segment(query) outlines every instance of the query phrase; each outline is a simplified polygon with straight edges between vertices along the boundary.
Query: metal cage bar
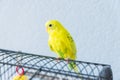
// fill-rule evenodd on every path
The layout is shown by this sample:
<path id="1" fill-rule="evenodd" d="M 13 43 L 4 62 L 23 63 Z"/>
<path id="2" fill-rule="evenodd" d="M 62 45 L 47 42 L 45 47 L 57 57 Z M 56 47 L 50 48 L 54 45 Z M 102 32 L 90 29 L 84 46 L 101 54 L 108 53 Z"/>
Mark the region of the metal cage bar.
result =
<path id="1" fill-rule="evenodd" d="M 60 61 L 56 61 L 56 58 L 47 56 L 38 55 L 27 53 L 17 51 L 13 51 L 9 50 L 0 49 L 0 80 L 12 80 L 13 76 L 17 75 L 16 74 L 15 68 L 16 66 L 20 66 L 24 68 L 25 70 L 25 76 L 26 74 L 29 78 L 29 80 L 112 80 L 112 73 L 111 66 L 106 64 L 93 63 L 89 62 L 80 61 L 70 60 L 70 62 L 75 62 L 78 68 L 79 73 L 77 73 L 69 68 L 67 62 L 63 59 L 58 60 Z"/>

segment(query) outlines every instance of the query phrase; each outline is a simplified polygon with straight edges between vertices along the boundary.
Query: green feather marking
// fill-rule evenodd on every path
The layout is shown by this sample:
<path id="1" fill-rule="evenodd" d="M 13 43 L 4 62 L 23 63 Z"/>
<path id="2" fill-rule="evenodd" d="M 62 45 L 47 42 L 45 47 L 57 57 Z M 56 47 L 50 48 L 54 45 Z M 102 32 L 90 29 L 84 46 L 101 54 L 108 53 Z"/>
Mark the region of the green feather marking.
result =
<path id="1" fill-rule="evenodd" d="M 78 69 L 76 63 L 75 62 L 72 62 L 68 63 L 68 64 L 71 70 L 73 69 L 76 73 L 78 73 Z"/>
<path id="2" fill-rule="evenodd" d="M 80 73 L 77 66 L 75 62 L 69 62 L 68 65 L 71 70 L 73 69 L 78 75 L 81 79 L 82 80 L 84 80 L 80 77 L 82 77 L 80 74 Z"/>
<path id="3" fill-rule="evenodd" d="M 59 49 L 58 53 L 59 57 L 64 59 L 64 55 Z"/>

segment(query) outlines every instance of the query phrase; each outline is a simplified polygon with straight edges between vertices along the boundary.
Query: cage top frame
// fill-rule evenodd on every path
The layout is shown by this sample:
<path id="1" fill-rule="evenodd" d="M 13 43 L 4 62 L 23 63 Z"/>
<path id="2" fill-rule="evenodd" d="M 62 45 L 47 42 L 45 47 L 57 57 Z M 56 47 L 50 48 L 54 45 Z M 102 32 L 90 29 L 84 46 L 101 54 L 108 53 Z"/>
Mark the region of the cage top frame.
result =
<path id="1" fill-rule="evenodd" d="M 75 62 L 78 67 L 79 71 L 81 76 L 77 75 L 79 74 L 74 71 L 75 70 L 70 70 L 68 66 L 68 65 L 64 59 L 60 59 L 59 62 L 57 62 L 55 57 L 52 57 L 40 55 L 28 53 L 23 52 L 19 51 L 14 51 L 10 50 L 0 49 L 0 64 L 13 66 L 16 67 L 14 66 L 19 66 L 25 68 L 25 74 L 31 74 L 30 79 L 31 80 L 35 77 L 35 76 L 40 74 L 43 75 L 42 78 L 46 77 L 45 76 L 44 74 L 48 74 L 46 76 L 52 76 L 53 78 L 50 80 L 53 80 L 54 77 L 55 78 L 55 79 L 61 77 L 59 76 L 64 76 L 65 79 L 65 77 L 70 78 L 77 79 L 77 80 L 81 78 L 84 80 L 89 80 L 87 79 L 93 80 L 102 79 L 107 80 L 107 78 L 102 76 L 102 78 L 99 74 L 102 70 L 103 69 L 106 67 L 112 68 L 111 67 L 111 66 L 107 64 L 102 64 L 89 62 L 83 61 L 74 60 L 70 60 L 70 62 Z M 1 73 L 1 76 L 3 76 L 3 73 Z M 1 65 L 0 68 L 3 68 Z M 14 73 L 12 75 L 16 73 L 14 71 Z M 7 70 L 6 71 L 7 73 Z M 4 72 L 5 74 L 5 71 Z"/>

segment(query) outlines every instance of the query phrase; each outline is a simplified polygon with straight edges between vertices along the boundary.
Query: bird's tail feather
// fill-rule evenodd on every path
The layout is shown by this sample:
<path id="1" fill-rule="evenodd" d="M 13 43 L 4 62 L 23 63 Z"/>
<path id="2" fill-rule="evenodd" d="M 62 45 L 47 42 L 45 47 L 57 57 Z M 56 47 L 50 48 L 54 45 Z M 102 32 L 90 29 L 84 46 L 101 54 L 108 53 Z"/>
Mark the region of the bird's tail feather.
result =
<path id="1" fill-rule="evenodd" d="M 80 74 L 78 67 L 75 62 L 69 62 L 68 65 L 70 69 L 75 71 L 78 75 L 80 78 L 82 78 L 82 76 Z M 83 79 L 81 79 L 81 80 L 82 80 Z"/>

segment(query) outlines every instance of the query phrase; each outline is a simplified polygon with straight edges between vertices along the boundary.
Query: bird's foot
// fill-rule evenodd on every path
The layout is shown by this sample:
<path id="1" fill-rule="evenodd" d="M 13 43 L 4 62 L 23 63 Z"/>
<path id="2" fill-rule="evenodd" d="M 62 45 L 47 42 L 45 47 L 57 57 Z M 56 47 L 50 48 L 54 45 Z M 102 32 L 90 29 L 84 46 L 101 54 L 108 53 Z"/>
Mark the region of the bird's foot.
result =
<path id="1" fill-rule="evenodd" d="M 59 57 L 55 59 L 57 60 L 55 61 L 60 62 L 58 61 L 62 58 Z"/>
<path id="2" fill-rule="evenodd" d="M 69 58 L 66 58 L 65 60 L 68 64 L 69 62 Z"/>

